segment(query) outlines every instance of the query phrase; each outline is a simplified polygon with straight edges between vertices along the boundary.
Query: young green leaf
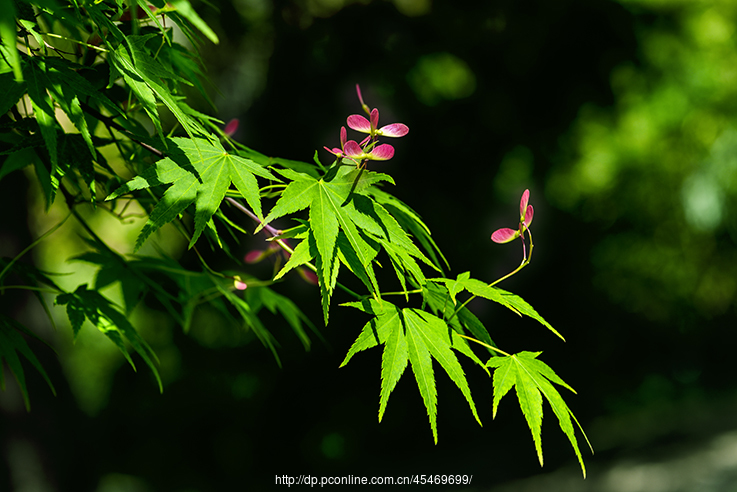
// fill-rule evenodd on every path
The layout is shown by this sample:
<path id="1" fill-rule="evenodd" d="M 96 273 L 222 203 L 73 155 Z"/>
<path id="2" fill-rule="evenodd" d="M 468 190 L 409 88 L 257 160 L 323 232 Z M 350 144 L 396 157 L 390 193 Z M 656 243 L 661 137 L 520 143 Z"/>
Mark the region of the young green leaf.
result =
<path id="1" fill-rule="evenodd" d="M 426 312 L 412 308 L 401 309 L 386 301 L 367 300 L 343 304 L 347 306 L 354 307 L 374 316 L 364 327 L 340 367 L 345 365 L 358 352 L 384 343 L 384 349 L 382 360 L 382 382 L 380 398 L 379 422 L 382 418 L 390 395 L 409 362 L 427 411 L 434 440 L 437 444 L 437 393 L 434 373 L 431 360 L 435 359 L 463 393 L 476 420 L 481 424 L 470 391 L 465 375 L 452 349 L 467 353 L 467 343 L 442 320 Z"/>
<path id="2" fill-rule="evenodd" d="M 530 304 L 520 297 L 510 292 L 494 287 L 495 295 L 501 300 L 492 299 L 499 303 L 509 307 L 513 310 L 521 314 L 532 318 L 539 322 L 560 338 L 565 341 L 565 338 L 556 330 L 541 316 L 537 312 Z"/>
<path id="3" fill-rule="evenodd" d="M 423 297 L 429 308 L 435 315 L 444 319 L 458 333 L 463 334 L 468 331 L 478 340 L 492 347 L 496 347 L 486 328 L 476 316 L 464 307 L 453 316 L 454 310 L 454 306 L 449 291 L 444 285 L 432 282 L 428 282 L 423 289 Z M 471 358 L 486 370 L 486 366 L 475 355 L 467 346 L 468 353 L 464 352 L 467 356 Z M 463 350 L 464 345 L 459 345 L 459 350 Z M 488 349 L 491 354 L 496 354 L 492 349 Z"/>
<path id="4" fill-rule="evenodd" d="M 352 215 L 358 224 L 365 229 L 370 236 L 377 240 L 380 245 L 388 254 L 402 289 L 406 291 L 406 279 L 409 278 L 415 285 L 422 285 L 426 283 L 425 277 L 416 260 L 420 261 L 439 272 L 442 272 L 435 264 L 430 261 L 412 241 L 409 236 L 384 206 L 366 196 L 356 195 L 353 200 L 356 210 L 360 213 Z M 366 221 L 366 226 L 361 225 Z M 374 227 L 378 224 L 379 228 Z"/>
<path id="5" fill-rule="evenodd" d="M 542 324 L 565 342 L 565 338 L 556 330 L 541 316 L 537 312 L 530 304 L 520 297 L 512 293 L 496 287 L 491 286 L 479 280 L 470 278 L 470 272 L 463 272 L 454 279 L 443 278 L 435 279 L 431 279 L 433 282 L 445 284 L 449 291 L 454 305 L 456 302 L 455 296 L 459 293 L 465 290 L 476 296 L 491 300 L 504 306 L 521 316 L 524 315 L 533 318 Z"/>
<path id="6" fill-rule="evenodd" d="M 493 382 L 494 393 L 493 402 L 493 414 L 495 418 L 500 400 L 508 393 L 511 388 L 515 387 L 520 407 L 531 431 L 540 464 L 543 465 L 543 456 L 541 438 L 541 429 L 543 413 L 542 404 L 542 396 L 546 399 L 551 406 L 558 419 L 560 428 L 568 438 L 578 458 L 584 477 L 586 476 L 586 470 L 575 434 L 572 421 L 576 422 L 590 448 L 590 442 L 577 420 L 551 382 L 561 385 L 574 392 L 572 388 L 556 375 L 552 369 L 537 358 L 541 352 L 522 352 L 510 356 L 492 357 L 486 365 L 494 369 Z"/>
<path id="7" fill-rule="evenodd" d="M 173 138 L 169 140 L 169 157 L 163 159 L 114 191 L 106 200 L 111 200 L 129 192 L 163 184 L 172 183 L 151 213 L 137 240 L 135 250 L 139 249 L 148 236 L 165 224 L 173 220 L 191 204 L 195 204 L 195 229 L 189 247 L 194 245 L 214 213 L 219 207 L 231 182 L 260 218 L 261 208 L 256 175 L 269 179 L 276 179 L 269 171 L 244 158 L 227 153 L 219 143 L 201 139 Z"/>
<path id="8" fill-rule="evenodd" d="M 376 254 L 376 249 L 367 238 L 366 230 L 381 231 L 379 225 L 372 219 L 358 212 L 353 202 L 350 198 L 351 194 L 360 194 L 363 189 L 380 180 L 391 179 L 378 173 L 364 172 L 356 183 L 359 171 L 355 169 L 340 168 L 331 178 L 318 178 L 288 169 L 277 171 L 286 178 L 292 180 L 259 228 L 280 217 L 309 207 L 310 230 L 316 246 L 318 271 L 322 293 L 324 320 L 328 321 L 329 304 L 338 270 L 338 254 L 347 265 L 367 286 L 375 297 L 379 295 L 379 289 L 372 266 L 372 262 Z M 339 230 L 342 235 L 346 241 L 339 241 Z"/>
<path id="9" fill-rule="evenodd" d="M 287 273 L 293 269 L 309 262 L 317 255 L 316 245 L 311 230 L 308 237 L 297 244 L 283 268 L 278 273 L 273 280 L 277 280 L 281 278 Z"/>
<path id="10" fill-rule="evenodd" d="M 442 271 L 442 265 L 449 269 L 448 262 L 437 245 L 432 238 L 430 230 L 424 223 L 416 212 L 403 202 L 392 195 L 383 191 L 377 187 L 372 187 L 369 193 L 376 201 L 382 205 L 401 226 L 405 230 L 414 236 L 429 256 L 438 271 Z"/>

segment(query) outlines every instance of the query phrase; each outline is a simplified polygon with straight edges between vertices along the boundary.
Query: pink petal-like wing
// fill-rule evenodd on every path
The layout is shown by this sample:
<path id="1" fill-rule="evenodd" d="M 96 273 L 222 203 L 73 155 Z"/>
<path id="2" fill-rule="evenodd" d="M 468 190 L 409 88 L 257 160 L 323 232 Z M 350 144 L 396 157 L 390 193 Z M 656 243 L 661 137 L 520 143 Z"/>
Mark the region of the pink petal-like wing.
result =
<path id="1" fill-rule="evenodd" d="M 388 160 L 392 158 L 394 154 L 394 149 L 391 145 L 385 144 L 381 144 L 376 147 L 371 151 L 369 155 L 369 159 L 374 160 Z"/>
<path id="2" fill-rule="evenodd" d="M 344 148 L 345 144 L 347 140 L 347 131 L 345 127 L 343 126 L 341 127 L 340 136 L 341 148 Z"/>
<path id="3" fill-rule="evenodd" d="M 389 137 L 401 137 L 405 135 L 409 132 L 409 128 L 405 125 L 401 123 L 396 123 L 388 125 L 381 128 L 378 133 L 381 135 Z"/>
<path id="4" fill-rule="evenodd" d="M 366 133 L 370 133 L 371 127 L 369 120 L 364 117 L 360 115 L 352 115 L 347 118 L 347 125 L 354 130 Z"/>
<path id="5" fill-rule="evenodd" d="M 525 215 L 527 207 L 529 201 L 529 197 L 530 193 L 528 188 L 523 193 L 521 198 L 520 205 L 520 215 L 521 219 Z"/>
<path id="6" fill-rule="evenodd" d="M 534 210 L 532 205 L 528 205 L 526 210 L 525 219 L 524 217 L 525 228 L 529 228 L 532 222 L 534 214 Z"/>
<path id="7" fill-rule="evenodd" d="M 352 157 L 361 157 L 364 153 L 360 146 L 354 140 L 350 140 L 345 143 L 344 150 L 345 154 Z"/>
<path id="8" fill-rule="evenodd" d="M 374 108 L 371 112 L 370 114 L 371 126 L 372 129 L 378 129 L 379 112 L 377 108 Z"/>
<path id="9" fill-rule="evenodd" d="M 237 279 L 235 280 L 234 281 L 234 287 L 238 290 L 244 290 L 247 288 L 247 284 L 241 280 Z"/>
<path id="10" fill-rule="evenodd" d="M 501 244 L 509 242 L 515 239 L 519 235 L 519 231 L 508 228 L 502 228 L 497 230 L 491 235 L 491 239 L 495 242 Z"/>

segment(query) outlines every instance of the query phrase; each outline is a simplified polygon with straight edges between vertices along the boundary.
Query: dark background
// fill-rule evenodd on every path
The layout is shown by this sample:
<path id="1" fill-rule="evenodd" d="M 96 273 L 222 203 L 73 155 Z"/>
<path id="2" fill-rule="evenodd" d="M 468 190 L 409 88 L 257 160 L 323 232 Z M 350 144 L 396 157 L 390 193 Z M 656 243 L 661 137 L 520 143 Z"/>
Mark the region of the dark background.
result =
<path id="1" fill-rule="evenodd" d="M 564 343 L 532 320 L 521 319 L 495 305 L 474 301 L 471 305 L 504 351 L 543 350 L 542 359 L 579 392 L 562 394 L 588 434 L 597 454 L 592 457 L 578 434 L 593 484 L 623 460 L 640 463 L 667 462 L 734 428 L 735 262 L 734 179 L 717 179 L 719 199 L 699 209 L 719 215 L 718 223 L 698 221 L 686 206 L 692 176 L 722 176 L 715 149 L 729 134 L 733 114 L 729 79 L 721 77 L 734 56 L 733 35 L 711 36 L 715 17 L 733 29 L 732 12 L 724 8 L 591 0 L 394 3 L 380 1 L 342 6 L 314 1 L 250 2 L 246 0 L 199 9 L 221 38 L 221 45 L 202 48 L 221 119 L 240 118 L 236 139 L 266 154 L 309 162 L 316 148 L 326 163 L 347 115 L 361 112 L 353 87 L 360 82 L 367 105 L 381 109 L 381 123 L 404 122 L 411 133 L 395 143 L 396 157 L 374 168 L 392 175 L 397 185 L 391 191 L 421 214 L 451 266 L 452 276 L 470 269 L 473 277 L 490 281 L 515 268 L 521 255 L 516 245 L 494 245 L 488 237 L 495 228 L 515 225 L 519 195 L 528 187 L 535 210 L 535 254 L 531 265 L 501 285 L 528 300 L 568 340 Z M 51 373 L 59 396 L 53 397 L 38 374 L 27 371 L 33 411 L 25 413 L 12 378 L 2 398 L 2 484 L 36 484 L 37 490 L 84 491 L 208 491 L 272 489 L 277 476 L 385 476 L 445 474 L 473 474 L 472 490 L 488 490 L 510 481 L 563 469 L 566 486 L 549 482 L 545 490 L 579 490 L 575 456 L 547 405 L 543 427 L 544 469 L 539 468 L 527 425 L 512 394 L 503 399 L 496 420 L 491 419 L 491 382 L 479 368 L 463 363 L 484 427 L 477 426 L 459 390 L 437 370 L 439 443 L 434 446 L 425 409 L 410 373 L 406 373 L 392 395 L 382 423 L 377 423 L 381 351 L 360 352 L 345 368 L 337 369 L 366 319 L 360 312 L 335 307 L 329 323 L 307 353 L 277 318 L 267 319 L 280 341 L 281 368 L 259 342 L 247 343 L 204 320 L 191 336 L 174 327 L 151 342 L 156 350 L 176 354 L 161 396 L 147 371 L 112 367 L 104 395 L 85 407 L 61 375 L 94 377 L 95 364 L 76 372 L 41 345 L 34 346 Z M 320 319 L 318 291 L 297 279 L 282 286 L 317 324 Z M 586 149 L 601 144 L 615 177 L 602 180 Z M 663 103 L 667 117 L 652 106 L 665 86 L 676 87 L 681 103 Z M 6 235 L 22 249 L 31 236 L 21 216 Z M 691 78 L 691 67 L 702 55 L 715 72 Z M 624 480 L 604 490 L 649 490 L 645 478 L 641 489 Z M 31 302 L 2 308 L 15 311 L 41 309 Z M 708 490 L 732 490 L 729 476 Z M 724 93 L 718 97 L 707 90 L 713 78 Z M 633 131 L 625 129 L 632 113 L 641 118 Z M 21 311 L 26 320 L 41 316 Z M 7 211 L 12 197 L 2 196 Z"/>

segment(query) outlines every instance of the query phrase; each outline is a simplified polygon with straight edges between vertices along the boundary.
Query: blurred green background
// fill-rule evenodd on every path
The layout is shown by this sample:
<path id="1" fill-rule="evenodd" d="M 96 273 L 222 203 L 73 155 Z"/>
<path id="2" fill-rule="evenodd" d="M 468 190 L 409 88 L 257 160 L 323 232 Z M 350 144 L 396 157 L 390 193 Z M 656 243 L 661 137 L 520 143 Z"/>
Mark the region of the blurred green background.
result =
<path id="1" fill-rule="evenodd" d="M 737 489 L 737 374 L 735 365 L 737 264 L 737 2 L 723 0 L 554 0 L 459 2 L 432 0 L 235 0 L 197 9 L 222 38 L 219 46 L 206 45 L 202 54 L 215 85 L 211 93 L 222 120 L 241 119 L 236 139 L 266 154 L 309 161 L 315 150 L 338 145 L 338 131 L 348 114 L 361 112 L 353 88 L 360 82 L 366 103 L 381 110 L 381 121 L 407 123 L 411 133 L 395 143 L 396 157 L 380 166 L 396 178 L 395 194 L 421 214 L 450 263 L 453 275 L 470 269 L 475 278 L 493 280 L 518 265 L 520 250 L 490 242 L 491 231 L 514 223 L 520 192 L 529 187 L 535 211 L 535 258 L 530 266 L 501 286 L 523 296 L 568 339 L 565 344 L 535 324 L 482 301 L 471 305 L 505 351 L 544 350 L 542 359 L 579 392 L 564 397 L 588 433 L 597 455 L 585 456 L 590 478 L 582 481 L 571 449 L 547 407 L 543 430 L 545 468 L 539 469 L 527 426 L 512 396 L 503 400 L 495 422 L 491 418 L 491 383 L 481 369 L 465 365 L 484 428 L 477 427 L 460 393 L 444 374 L 439 375 L 439 444 L 434 446 L 422 401 L 408 374 L 400 381 L 381 424 L 377 422 L 381 351 L 358 354 L 346 368 L 337 368 L 365 319 L 346 309 L 337 309 L 308 353 L 277 317 L 269 321 L 280 340 L 281 370 L 264 346 L 235 332 L 212 313 L 202 312 L 188 336 L 154 305 L 138 306 L 133 320 L 162 359 L 163 395 L 143 367 L 135 374 L 111 345 L 87 327 L 73 346 L 59 308 L 59 331 L 53 331 L 35 299 L 0 299 L 0 307 L 39 329 L 59 352 L 34 344 L 58 391 L 54 398 L 37 372 L 27 371 L 33 411 L 26 413 L 14 381 L 0 396 L 0 490 L 120 492 L 274 490 L 276 475 L 342 476 L 347 475 L 473 474 L 472 486 L 452 490 L 733 491 Z M 24 210 L 2 220 L 2 254 L 13 256 L 54 222 L 41 216 L 40 199 L 24 175 L 5 177 L 29 194 L 0 197 L 4 210 Z M 58 263 L 84 247 L 74 231 L 60 232 L 34 252 L 39 267 L 74 273 L 58 281 L 67 288 L 91 281 L 95 271 L 79 263 Z M 296 297 L 313 320 L 320 321 L 317 290 L 297 279 L 280 290 Z M 139 228 L 131 227 L 119 243 L 131 242 Z M 172 240 L 164 247 L 174 254 L 184 246 Z M 269 265 L 253 271 L 266 279 Z M 105 218 L 91 218 L 104 231 Z"/>

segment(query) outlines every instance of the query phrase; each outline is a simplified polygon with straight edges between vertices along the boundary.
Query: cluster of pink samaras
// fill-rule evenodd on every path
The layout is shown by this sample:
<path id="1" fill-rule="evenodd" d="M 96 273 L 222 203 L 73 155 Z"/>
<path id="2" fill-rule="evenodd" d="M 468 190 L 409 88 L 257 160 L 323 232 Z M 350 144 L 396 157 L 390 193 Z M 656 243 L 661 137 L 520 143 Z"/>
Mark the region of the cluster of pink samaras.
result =
<path id="1" fill-rule="evenodd" d="M 375 108 L 370 110 L 363 100 L 359 85 L 357 83 L 356 88 L 358 97 L 364 111 L 369 115 L 368 119 L 364 116 L 355 114 L 347 117 L 347 126 L 356 131 L 369 134 L 359 143 L 354 140 L 347 140 L 347 129 L 342 125 L 340 132 L 340 148 L 324 148 L 339 158 L 347 158 L 353 160 L 357 165 L 361 162 L 367 160 L 375 160 L 384 161 L 392 158 L 394 154 L 394 148 L 388 144 L 378 144 L 378 136 L 395 138 L 404 136 L 409 132 L 409 128 L 401 123 L 393 123 L 379 128 L 378 124 L 379 118 L 379 111 Z"/>

